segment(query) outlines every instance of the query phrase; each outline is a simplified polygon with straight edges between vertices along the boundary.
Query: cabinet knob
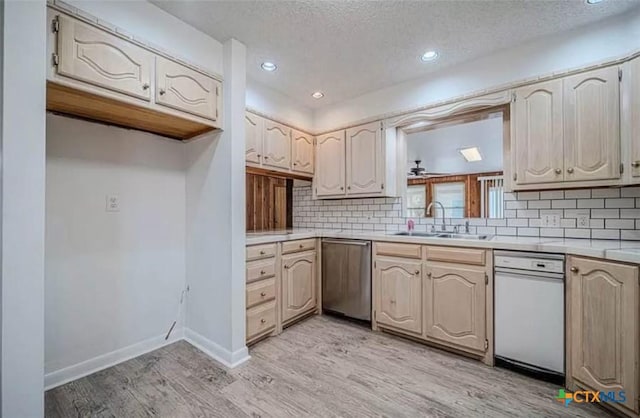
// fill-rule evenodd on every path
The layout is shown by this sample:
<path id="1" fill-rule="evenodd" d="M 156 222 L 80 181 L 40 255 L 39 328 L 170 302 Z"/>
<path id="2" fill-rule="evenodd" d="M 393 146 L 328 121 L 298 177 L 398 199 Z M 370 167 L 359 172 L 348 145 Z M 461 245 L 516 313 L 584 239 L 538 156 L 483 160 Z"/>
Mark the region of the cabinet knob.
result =
<path id="1" fill-rule="evenodd" d="M 555 171 L 556 174 L 559 175 L 563 172 L 562 171 L 560 168 L 556 168 Z"/>
<path id="2" fill-rule="evenodd" d="M 417 275 L 421 274 L 420 273 L 420 270 L 416 270 L 414 274 Z"/>
<path id="3" fill-rule="evenodd" d="M 570 270 L 572 273 L 576 273 L 580 270 L 576 267 L 571 267 Z"/>
<path id="4" fill-rule="evenodd" d="M 150 87 L 148 83 L 144 83 L 142 86 L 143 90 L 146 90 L 150 88 L 148 87 Z"/>
<path id="5" fill-rule="evenodd" d="M 267 156 L 262 157 L 266 160 L 270 157 Z"/>
<path id="6" fill-rule="evenodd" d="M 160 95 L 164 95 L 166 93 L 165 89 L 160 88 L 162 89 L 159 90 L 159 93 Z"/>
<path id="7" fill-rule="evenodd" d="M 344 190 L 344 187 L 342 186 L 341 185 L 340 190 Z"/>
<path id="8" fill-rule="evenodd" d="M 288 265 L 284 265 L 285 270 L 286 269 L 289 269 L 289 266 Z"/>
<path id="9" fill-rule="evenodd" d="M 262 156 L 259 154 L 257 154 L 257 158 L 260 158 Z"/>
<path id="10" fill-rule="evenodd" d="M 260 253 L 260 255 L 265 255 L 265 251 L 263 250 L 261 250 Z"/>
<path id="11" fill-rule="evenodd" d="M 429 278 L 433 275 L 432 274 L 431 272 L 428 272 L 427 275 Z"/>
<path id="12" fill-rule="evenodd" d="M 299 246 L 300 249 L 304 248 L 304 246 L 305 245 L 301 244 Z"/>
<path id="13" fill-rule="evenodd" d="M 640 167 L 640 161 L 633 161 L 631 164 L 631 165 L 633 168 L 637 168 Z"/>
<path id="14" fill-rule="evenodd" d="M 297 166 L 297 162 L 296 164 L 294 161 L 293 166 Z"/>
<path id="15" fill-rule="evenodd" d="M 393 299 L 391 299 L 390 302 L 391 304 L 395 304 L 397 302 Z"/>
<path id="16" fill-rule="evenodd" d="M 265 297 L 266 295 L 266 293 L 265 292 L 261 292 L 260 296 L 261 294 L 261 297 Z"/>
<path id="17" fill-rule="evenodd" d="M 260 275 L 264 275 L 266 273 L 264 272 L 266 271 L 262 270 L 260 271 Z"/>
<path id="18" fill-rule="evenodd" d="M 567 172 L 570 174 L 572 174 L 574 171 L 575 170 L 571 167 L 567 169 Z"/>
<path id="19" fill-rule="evenodd" d="M 261 318 L 261 324 L 267 323 L 265 322 L 267 321 L 263 318 L 262 320 Z"/>

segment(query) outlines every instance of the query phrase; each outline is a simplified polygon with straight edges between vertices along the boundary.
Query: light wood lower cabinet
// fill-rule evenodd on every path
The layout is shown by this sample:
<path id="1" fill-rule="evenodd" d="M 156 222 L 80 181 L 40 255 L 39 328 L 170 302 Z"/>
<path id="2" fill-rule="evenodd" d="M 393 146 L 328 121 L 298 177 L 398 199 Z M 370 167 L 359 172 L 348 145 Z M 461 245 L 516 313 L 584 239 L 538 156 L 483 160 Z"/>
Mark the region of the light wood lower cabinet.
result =
<path id="1" fill-rule="evenodd" d="M 376 308 L 376 319 L 377 323 L 413 333 L 422 334 L 422 262 L 400 259 L 379 259 L 375 260 L 375 281 L 377 300 L 375 304 Z"/>
<path id="2" fill-rule="evenodd" d="M 281 273 L 282 281 L 282 319 L 283 323 L 302 315 L 316 308 L 316 269 L 317 267 L 315 250 L 301 253 L 284 255 L 282 257 L 282 269 Z"/>
<path id="3" fill-rule="evenodd" d="M 485 350 L 486 338 L 486 289 L 488 282 L 488 277 L 484 268 L 464 267 L 442 263 L 426 263 L 424 286 L 424 298 L 426 310 L 426 324 L 425 333 L 428 338 L 479 351 Z"/>
<path id="4" fill-rule="evenodd" d="M 486 364 L 493 365 L 493 309 L 492 262 L 491 251 L 481 249 L 375 242 L 374 247 L 374 272 L 373 301 L 374 311 L 373 328 L 404 334 L 413 338 L 455 350 L 483 360 Z"/>
<path id="5" fill-rule="evenodd" d="M 570 390 L 573 384 L 590 389 L 603 392 L 615 392 L 617 397 L 620 390 L 625 392 L 626 401 L 612 406 L 636 413 L 640 412 L 638 402 L 639 391 L 640 321 L 638 266 L 577 257 L 568 257 L 568 296 L 567 329 L 569 370 L 567 372 Z"/>

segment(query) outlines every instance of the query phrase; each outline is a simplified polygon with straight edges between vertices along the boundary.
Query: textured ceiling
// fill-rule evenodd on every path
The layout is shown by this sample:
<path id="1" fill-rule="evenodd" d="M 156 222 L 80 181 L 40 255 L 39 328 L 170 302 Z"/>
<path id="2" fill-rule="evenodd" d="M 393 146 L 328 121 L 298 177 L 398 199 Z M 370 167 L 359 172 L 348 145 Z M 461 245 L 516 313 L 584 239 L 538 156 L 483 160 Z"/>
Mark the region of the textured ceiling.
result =
<path id="1" fill-rule="evenodd" d="M 548 34 L 567 30 L 625 12 L 640 5 L 640 0 L 610 0 L 591 6 L 583 0 L 498 0 L 352 1 L 179 1 L 151 0 L 155 5 L 222 42 L 233 37 L 248 46 L 248 77 L 271 87 L 312 108 L 324 106 L 410 79 Z M 418 57 L 429 48 L 440 51 L 440 58 L 436 62 L 422 63 Z M 272 61 L 278 65 L 278 71 L 268 73 L 260 69 L 262 61 Z M 315 90 L 322 90 L 326 97 L 318 101 L 309 96 Z"/>

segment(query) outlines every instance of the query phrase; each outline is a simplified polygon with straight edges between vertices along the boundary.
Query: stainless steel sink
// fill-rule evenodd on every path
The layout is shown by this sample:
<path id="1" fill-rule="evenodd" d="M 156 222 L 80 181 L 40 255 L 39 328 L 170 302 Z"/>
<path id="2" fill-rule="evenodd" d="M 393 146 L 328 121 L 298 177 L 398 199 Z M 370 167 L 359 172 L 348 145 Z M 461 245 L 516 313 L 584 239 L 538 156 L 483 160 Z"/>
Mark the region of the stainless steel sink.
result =
<path id="1" fill-rule="evenodd" d="M 439 233 L 415 232 L 410 233 L 406 231 L 394 233 L 394 235 L 405 236 L 428 237 L 434 238 L 457 239 L 482 240 L 487 240 L 492 238 L 492 235 L 461 234 L 457 233 L 445 233 L 447 232 Z"/>

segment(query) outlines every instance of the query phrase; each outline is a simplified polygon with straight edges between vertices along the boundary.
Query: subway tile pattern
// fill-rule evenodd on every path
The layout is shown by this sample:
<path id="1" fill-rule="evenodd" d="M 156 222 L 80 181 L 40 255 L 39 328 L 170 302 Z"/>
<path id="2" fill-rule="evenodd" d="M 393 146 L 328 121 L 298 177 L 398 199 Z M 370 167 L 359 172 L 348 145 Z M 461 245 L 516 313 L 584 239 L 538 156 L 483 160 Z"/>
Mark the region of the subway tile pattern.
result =
<path id="1" fill-rule="evenodd" d="M 535 192 L 517 192 L 505 194 L 505 219 L 469 219 L 471 233 L 511 236 L 566 238 L 607 239 L 640 240 L 640 187 L 566 190 Z M 408 218 L 404 216 L 403 203 L 400 198 L 378 198 L 323 200 L 312 200 L 311 186 L 293 188 L 293 223 L 296 228 L 304 227 L 383 231 L 394 231 L 405 230 Z M 417 231 L 442 230 L 441 219 L 435 221 L 431 218 L 415 218 Z M 452 231 L 456 225 L 463 225 L 467 219 L 448 219 L 444 220 L 446 230 Z M 558 224 L 544 224 L 550 218 L 558 219 Z"/>

